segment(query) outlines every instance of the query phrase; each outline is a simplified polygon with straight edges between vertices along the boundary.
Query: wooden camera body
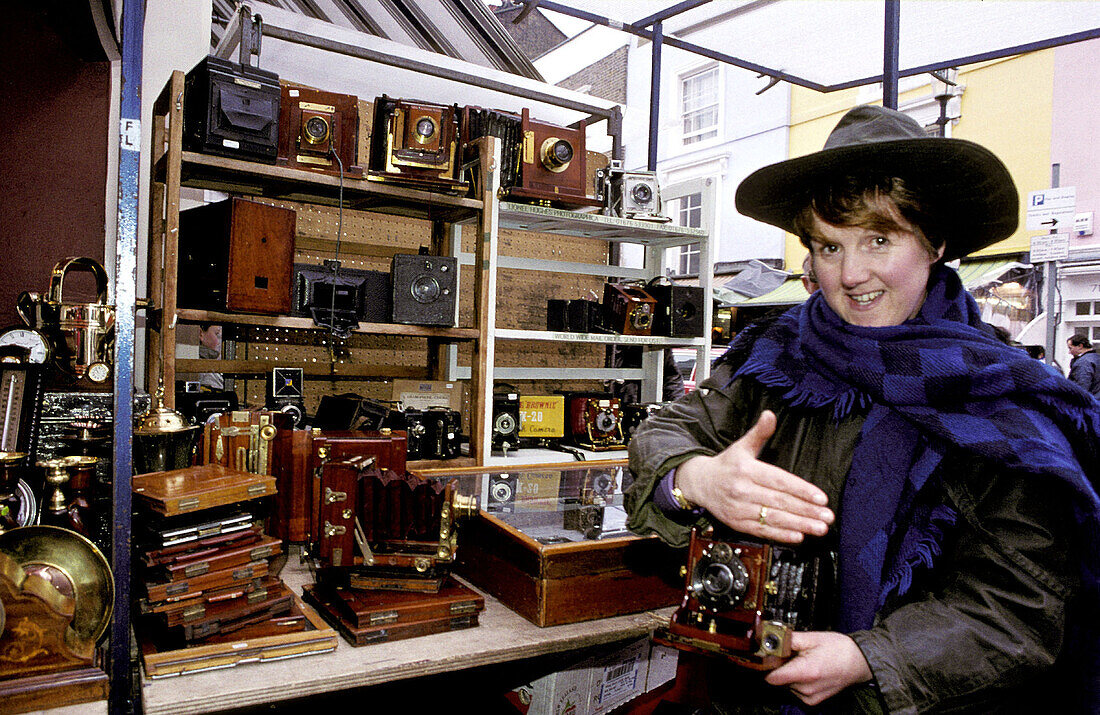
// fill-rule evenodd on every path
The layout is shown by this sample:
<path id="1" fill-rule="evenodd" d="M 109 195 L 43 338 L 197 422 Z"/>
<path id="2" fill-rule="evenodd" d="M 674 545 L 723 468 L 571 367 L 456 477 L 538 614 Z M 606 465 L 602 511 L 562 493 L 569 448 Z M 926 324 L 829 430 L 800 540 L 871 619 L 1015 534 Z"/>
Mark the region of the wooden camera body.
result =
<path id="1" fill-rule="evenodd" d="M 469 187 L 461 178 L 462 149 L 459 134 L 459 110 L 457 105 L 443 105 L 414 100 L 396 99 L 383 95 L 374 102 L 370 170 L 367 178 L 383 181 L 391 181 L 429 190 L 433 189 L 454 192 L 463 192 Z"/>
<path id="2" fill-rule="evenodd" d="M 356 178 L 361 178 L 363 172 L 358 163 L 359 110 L 357 96 L 328 92 L 288 82 L 281 82 L 281 96 L 279 122 L 279 145 L 277 165 Z"/>
<path id="3" fill-rule="evenodd" d="M 578 394 L 568 396 L 567 402 L 571 441 L 578 446 L 597 451 L 621 449 L 625 447 L 623 432 L 621 404 L 619 398 L 601 394 Z"/>
<path id="4" fill-rule="evenodd" d="M 660 639 L 677 648 L 694 652 L 724 655 L 739 665 L 756 670 L 772 670 L 792 658 L 791 637 L 794 630 L 825 630 L 828 626 L 837 576 L 837 554 L 814 540 L 795 546 L 722 538 L 709 528 L 703 532 L 693 528 L 688 554 L 685 594 L 681 605 L 672 616 L 667 635 Z"/>

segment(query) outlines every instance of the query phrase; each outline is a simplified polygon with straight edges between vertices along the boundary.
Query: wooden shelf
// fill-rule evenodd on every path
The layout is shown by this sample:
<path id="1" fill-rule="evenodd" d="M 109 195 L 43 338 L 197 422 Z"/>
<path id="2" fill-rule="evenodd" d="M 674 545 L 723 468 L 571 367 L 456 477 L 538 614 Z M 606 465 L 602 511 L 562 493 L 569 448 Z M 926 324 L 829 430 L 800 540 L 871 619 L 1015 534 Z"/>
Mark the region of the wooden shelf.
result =
<path id="1" fill-rule="evenodd" d="M 177 373 L 208 373 L 212 372 L 241 377 L 267 375 L 274 367 L 303 367 L 305 377 L 310 378 L 404 378 L 422 380 L 431 379 L 426 368 L 413 366 L 372 365 L 352 363 L 308 362 L 257 360 L 233 360 L 187 359 L 178 358 L 175 362 Z"/>
<path id="2" fill-rule="evenodd" d="M 317 326 L 311 318 L 287 316 L 253 315 L 191 309 L 177 309 L 176 314 L 178 321 L 186 323 L 210 323 L 244 325 L 302 330 L 326 331 L 326 329 Z M 455 328 L 422 326 L 386 323 L 361 323 L 354 332 L 363 334 L 394 335 L 464 341 L 479 339 L 479 330 L 472 328 Z"/>
<path id="3" fill-rule="evenodd" d="M 186 151 L 181 153 L 180 182 L 182 186 L 334 206 L 339 203 L 340 179 L 333 175 Z M 343 200 L 346 208 L 451 222 L 475 219 L 482 208 L 482 201 L 459 196 L 410 188 L 369 179 L 345 177 L 343 181 Z M 163 181 L 166 174 L 167 156 L 165 152 L 154 165 L 154 180 Z"/>

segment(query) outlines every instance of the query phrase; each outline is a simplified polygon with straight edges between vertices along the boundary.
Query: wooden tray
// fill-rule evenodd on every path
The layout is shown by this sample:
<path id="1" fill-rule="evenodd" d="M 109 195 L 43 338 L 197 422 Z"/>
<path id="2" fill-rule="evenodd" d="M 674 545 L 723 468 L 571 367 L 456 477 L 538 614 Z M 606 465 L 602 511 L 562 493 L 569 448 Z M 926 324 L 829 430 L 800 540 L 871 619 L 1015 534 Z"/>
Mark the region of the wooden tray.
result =
<path id="1" fill-rule="evenodd" d="M 138 638 L 142 653 L 142 663 L 147 677 L 153 679 L 195 673 L 247 664 L 335 651 L 338 639 L 336 632 L 327 626 L 314 609 L 303 603 L 294 595 L 290 615 L 270 622 L 246 627 L 224 637 L 214 636 L 200 644 L 187 647 L 182 643 L 166 640 L 156 641 L 145 628 L 138 628 Z"/>
<path id="2" fill-rule="evenodd" d="M 333 606 L 342 619 L 357 628 L 367 628 L 381 625 L 410 623 L 466 615 L 484 610 L 484 599 L 481 595 L 450 577 L 437 593 L 420 593 L 364 590 L 347 588 L 331 588 L 316 584 L 310 587 L 316 598 L 323 598 Z"/>
<path id="3" fill-rule="evenodd" d="M 308 585 L 303 588 L 303 597 L 306 602 L 316 607 L 325 619 L 337 628 L 343 637 L 353 646 L 363 646 L 477 627 L 479 622 L 479 616 L 477 612 L 413 622 L 363 627 L 358 627 L 350 620 L 341 616 L 341 605 L 337 603 L 328 595 L 316 592 L 313 586 Z"/>
<path id="4" fill-rule="evenodd" d="M 189 468 L 137 475 L 133 479 L 133 491 L 136 503 L 164 516 L 172 516 L 263 497 L 275 494 L 276 482 L 274 477 L 229 469 L 219 464 L 208 464 Z"/>

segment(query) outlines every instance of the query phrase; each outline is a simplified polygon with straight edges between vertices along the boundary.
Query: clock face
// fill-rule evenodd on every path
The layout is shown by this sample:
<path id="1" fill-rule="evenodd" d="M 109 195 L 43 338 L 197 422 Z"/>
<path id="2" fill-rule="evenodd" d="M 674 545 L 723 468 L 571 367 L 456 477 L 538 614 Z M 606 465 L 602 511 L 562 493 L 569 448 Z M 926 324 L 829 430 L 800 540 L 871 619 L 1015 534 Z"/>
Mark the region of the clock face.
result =
<path id="1" fill-rule="evenodd" d="M 38 364 L 43 364 L 47 362 L 51 353 L 50 345 L 47 337 L 40 331 L 27 327 L 13 327 L 0 331 L 0 346 L 10 345 L 25 348 L 29 351 L 29 361 Z"/>
<path id="2" fill-rule="evenodd" d="M 106 363 L 100 362 L 95 362 L 88 366 L 86 374 L 89 380 L 99 383 L 106 381 L 110 375 L 110 368 Z"/>

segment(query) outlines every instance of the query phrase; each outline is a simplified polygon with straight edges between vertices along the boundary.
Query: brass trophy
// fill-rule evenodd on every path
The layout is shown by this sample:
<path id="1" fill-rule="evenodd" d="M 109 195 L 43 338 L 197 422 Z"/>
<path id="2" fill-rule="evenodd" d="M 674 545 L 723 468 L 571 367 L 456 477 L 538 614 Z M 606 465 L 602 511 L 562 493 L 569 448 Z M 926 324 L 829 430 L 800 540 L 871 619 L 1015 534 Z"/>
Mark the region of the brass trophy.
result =
<path id="1" fill-rule="evenodd" d="M 107 303 L 108 289 L 108 276 L 102 265 L 89 257 L 70 257 L 58 262 L 53 268 L 49 289 L 46 296 L 24 291 L 17 299 L 17 310 L 25 323 L 46 333 L 54 344 L 54 362 L 61 371 L 79 379 L 85 378 L 94 383 L 105 383 L 111 376 L 111 370 L 115 317 L 115 307 Z M 66 275 L 71 271 L 90 271 L 96 280 L 97 300 L 93 303 L 64 302 L 63 286 Z"/>

